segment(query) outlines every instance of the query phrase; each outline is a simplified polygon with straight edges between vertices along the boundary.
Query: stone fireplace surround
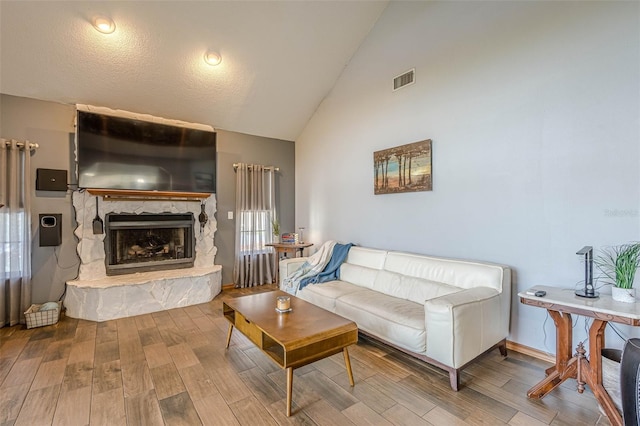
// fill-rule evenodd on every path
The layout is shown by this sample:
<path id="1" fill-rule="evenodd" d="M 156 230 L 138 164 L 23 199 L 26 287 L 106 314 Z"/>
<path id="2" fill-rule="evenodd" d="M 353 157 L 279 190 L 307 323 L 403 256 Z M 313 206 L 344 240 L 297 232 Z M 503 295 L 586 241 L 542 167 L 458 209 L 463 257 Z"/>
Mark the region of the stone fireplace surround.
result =
<path id="1" fill-rule="evenodd" d="M 93 234 L 92 223 L 96 215 L 96 197 L 87 190 L 74 191 L 72 198 L 76 216 L 77 227 L 74 232 L 79 241 L 77 251 L 81 261 L 78 278 L 68 282 L 64 302 L 69 317 L 98 321 L 103 321 L 208 302 L 221 291 L 221 266 L 213 264 L 217 250 L 214 244 L 216 200 L 213 194 L 205 200 L 205 211 L 209 219 L 202 230 L 197 219 L 195 225 L 195 259 L 193 268 L 146 272 L 107 277 L 105 263 L 104 234 Z M 196 218 L 200 213 L 200 200 L 176 201 L 161 199 L 104 200 L 100 196 L 98 213 L 103 220 L 107 213 L 193 213 Z"/>

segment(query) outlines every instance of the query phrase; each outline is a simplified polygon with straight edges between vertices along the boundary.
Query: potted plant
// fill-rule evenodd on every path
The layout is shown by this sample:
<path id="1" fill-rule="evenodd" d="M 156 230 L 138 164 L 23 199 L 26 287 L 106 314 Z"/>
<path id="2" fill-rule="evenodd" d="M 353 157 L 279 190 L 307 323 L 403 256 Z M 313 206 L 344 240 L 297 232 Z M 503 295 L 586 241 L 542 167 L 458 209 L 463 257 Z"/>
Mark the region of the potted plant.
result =
<path id="1" fill-rule="evenodd" d="M 595 263 L 602 274 L 604 282 L 612 285 L 612 296 L 614 300 L 631 303 L 635 302 L 635 293 L 633 286 L 636 272 L 640 264 L 640 243 L 631 243 L 622 245 L 610 247 L 603 249 L 601 254 L 595 259 Z"/>
<path id="2" fill-rule="evenodd" d="M 273 218 L 271 222 L 272 226 L 273 242 L 275 243 L 279 243 L 280 229 L 280 225 L 277 219 Z"/>

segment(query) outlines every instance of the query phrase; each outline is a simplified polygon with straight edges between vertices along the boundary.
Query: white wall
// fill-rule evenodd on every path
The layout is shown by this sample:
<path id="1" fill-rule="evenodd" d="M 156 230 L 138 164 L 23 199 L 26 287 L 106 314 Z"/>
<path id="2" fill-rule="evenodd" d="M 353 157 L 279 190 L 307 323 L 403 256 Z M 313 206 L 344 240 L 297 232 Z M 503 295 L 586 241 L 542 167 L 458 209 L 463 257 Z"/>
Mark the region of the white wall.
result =
<path id="1" fill-rule="evenodd" d="M 546 339 L 542 331 L 545 311 L 519 305 L 516 293 L 537 284 L 573 288 L 583 277 L 583 266 L 575 252 L 585 245 L 600 247 L 640 239 L 640 122 L 640 4 L 631 2 L 391 2 L 330 93 L 296 142 L 296 226 L 306 226 L 308 239 L 317 244 L 331 238 L 367 246 L 498 262 L 513 266 L 515 279 L 510 340 L 550 352 L 555 352 L 553 321 L 546 321 Z M 433 191 L 373 196 L 373 151 L 431 138 L 433 142 Z M 390 88 L 393 77 L 415 67 L 417 83 L 393 93 Z M 584 337 L 584 325 L 573 331 L 576 339 Z M 622 342 L 607 334 L 612 347 Z"/>

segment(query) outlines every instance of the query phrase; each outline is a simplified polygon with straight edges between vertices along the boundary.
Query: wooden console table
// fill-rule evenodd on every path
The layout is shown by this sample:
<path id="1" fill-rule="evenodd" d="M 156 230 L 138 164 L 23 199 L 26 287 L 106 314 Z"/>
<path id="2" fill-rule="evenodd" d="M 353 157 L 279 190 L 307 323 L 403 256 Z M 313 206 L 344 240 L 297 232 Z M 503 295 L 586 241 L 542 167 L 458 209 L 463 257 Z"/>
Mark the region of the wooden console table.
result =
<path id="1" fill-rule="evenodd" d="M 311 243 L 300 243 L 296 244 L 292 243 L 269 243 L 264 245 L 266 246 L 274 247 L 278 255 L 282 254 L 286 257 L 287 253 L 291 253 L 296 257 L 298 252 L 302 256 L 304 248 L 314 245 Z"/>
<path id="2" fill-rule="evenodd" d="M 578 393 L 583 393 L 585 384 L 590 387 L 596 399 L 602 407 L 613 426 L 622 426 L 622 417 L 602 383 L 602 362 L 601 351 L 604 346 L 604 332 L 608 321 L 634 326 L 640 326 L 640 306 L 636 303 L 625 303 L 613 301 L 610 295 L 603 295 L 595 299 L 583 298 L 575 295 L 575 290 L 544 286 L 537 286 L 529 290 L 543 290 L 548 293 L 543 297 L 538 297 L 521 292 L 518 296 L 523 304 L 546 309 L 556 325 L 556 362 L 554 366 L 546 370 L 547 377 L 528 391 L 528 397 L 538 399 L 542 398 L 566 380 L 572 377 L 578 381 Z M 572 356 L 572 324 L 571 313 L 593 318 L 593 322 L 589 330 L 589 359 L 585 356 L 586 352 L 581 342 L 577 345 L 576 354 Z"/>
<path id="3" fill-rule="evenodd" d="M 269 243 L 264 245 L 266 246 L 273 247 L 276 252 L 276 272 L 275 277 L 276 283 L 279 287 L 279 262 L 281 253 L 285 257 L 287 257 L 287 253 L 292 253 L 295 258 L 299 252 L 299 256 L 303 256 L 303 249 L 314 245 L 311 243 L 297 243 L 299 244 L 291 243 Z"/>

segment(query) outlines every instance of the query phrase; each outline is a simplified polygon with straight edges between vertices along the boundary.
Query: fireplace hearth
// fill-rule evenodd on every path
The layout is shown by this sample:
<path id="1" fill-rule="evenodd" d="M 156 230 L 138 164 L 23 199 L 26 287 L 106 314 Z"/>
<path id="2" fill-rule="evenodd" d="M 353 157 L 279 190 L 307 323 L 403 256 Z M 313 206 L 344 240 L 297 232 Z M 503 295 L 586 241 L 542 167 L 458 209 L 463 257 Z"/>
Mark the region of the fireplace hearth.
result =
<path id="1" fill-rule="evenodd" d="M 106 217 L 106 233 L 104 242 L 106 275 L 115 275 L 162 270 L 184 268 L 191 268 L 194 264 L 194 217 L 192 213 L 182 214 L 163 213 L 159 214 L 131 214 L 109 213 Z"/>

